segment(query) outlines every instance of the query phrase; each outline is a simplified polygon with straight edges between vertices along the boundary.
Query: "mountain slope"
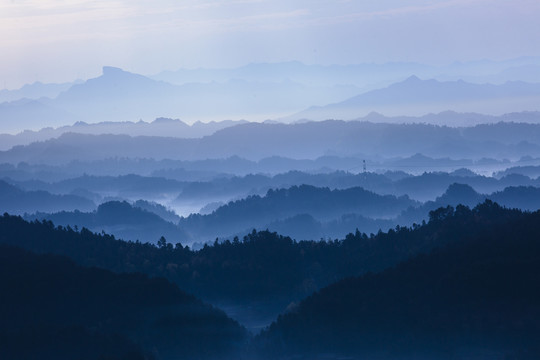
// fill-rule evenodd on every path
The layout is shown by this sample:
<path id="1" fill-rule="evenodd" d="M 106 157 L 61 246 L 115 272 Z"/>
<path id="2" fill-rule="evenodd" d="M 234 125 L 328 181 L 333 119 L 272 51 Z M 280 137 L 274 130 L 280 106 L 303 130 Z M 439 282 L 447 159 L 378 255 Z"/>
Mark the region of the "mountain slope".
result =
<path id="1" fill-rule="evenodd" d="M 392 124 L 349 121 L 323 121 L 292 124 L 248 123 L 222 129 L 209 136 L 198 139 L 182 139 L 170 137 L 111 135 L 93 135 L 66 133 L 57 138 L 24 146 L 17 146 L 7 151 L 0 151 L 0 162 L 15 163 L 22 162 L 52 164 L 64 164 L 74 160 L 91 161 L 117 157 L 186 160 L 221 159 L 236 156 L 251 160 L 258 160 L 270 157 L 282 157 L 296 159 L 313 159 L 325 156 L 353 157 L 375 161 L 382 158 L 405 157 L 420 154 L 434 158 L 474 159 L 491 158 L 496 154 L 498 159 L 540 156 L 540 124 L 514 123 L 501 123 L 461 128 L 453 128 L 423 124 Z"/>
<path id="2" fill-rule="evenodd" d="M 62 257 L 47 255 L 37 255 L 15 248 L 1 246 L 0 257 L 0 284 L 2 295 L 0 334 L 0 353 L 3 359 L 71 359 L 126 358 L 143 359 L 144 353 L 160 359 L 175 358 L 219 358 L 229 355 L 241 342 L 244 335 L 243 329 L 219 311 L 205 304 L 163 279 L 152 279 L 140 274 L 115 274 L 105 270 L 81 267 Z"/>
<path id="3" fill-rule="evenodd" d="M 26 130 L 16 134 L 0 134 L 0 150 L 6 150 L 18 145 L 27 145 L 33 142 L 46 140 L 58 137 L 63 134 L 68 133 L 91 134 L 95 135 L 106 134 L 122 134 L 132 136 L 161 136 L 165 137 L 169 136 L 181 138 L 198 138 L 210 135 L 219 130 L 227 127 L 245 123 L 245 121 L 240 121 L 226 120 L 215 122 L 215 121 L 204 123 L 198 121 L 189 125 L 177 119 L 157 118 L 151 122 L 137 121 L 139 122 L 125 121 L 90 123 L 79 121 L 72 125 L 68 125 L 55 128 L 48 127 L 37 131 Z M 2 129 L 6 131 L 10 129 Z"/>
<path id="4" fill-rule="evenodd" d="M 301 222 L 305 220 L 296 216 L 301 215 L 308 215 L 322 223 L 339 220 L 351 214 L 358 215 L 356 226 L 364 225 L 363 230 L 367 232 L 376 232 L 385 222 L 371 222 L 367 219 L 386 218 L 395 216 L 407 208 L 418 204 L 406 196 L 398 197 L 387 195 L 379 195 L 359 187 L 340 190 L 333 190 L 305 185 L 291 187 L 287 189 L 269 190 L 264 197 L 256 196 L 250 196 L 244 199 L 232 202 L 220 207 L 208 215 L 193 214 L 179 222 L 179 226 L 194 237 L 205 237 L 209 239 L 226 236 L 255 229 L 263 229 L 267 228 L 284 231 L 289 228 L 299 235 L 299 239 L 305 239 L 327 237 L 335 237 L 337 230 L 327 233 L 311 233 L 315 228 L 308 228 L 303 232 L 294 219 Z M 341 235 L 351 231 L 355 228 L 346 228 L 356 222 L 343 221 L 337 228 L 341 230 Z"/>
<path id="5" fill-rule="evenodd" d="M 395 220 L 398 224 L 404 224 L 419 223 L 423 220 L 427 220 L 427 213 L 441 207 L 463 205 L 473 207 L 487 199 L 495 202 L 502 206 L 518 209 L 525 211 L 536 211 L 540 209 L 540 188 L 532 186 L 510 186 L 506 187 L 502 190 L 496 191 L 490 194 L 481 194 L 474 190 L 471 185 L 459 183 L 452 183 L 444 193 L 433 201 L 428 201 L 421 205 L 415 208 L 411 207 L 398 216 Z"/>
<path id="6" fill-rule="evenodd" d="M 12 90 L 8 90 L 6 89 L 0 90 L 0 103 L 19 100 L 24 98 L 29 99 L 39 99 L 45 97 L 50 98 L 54 98 L 60 93 L 68 89 L 77 82 L 65 83 L 46 83 L 36 82 L 31 84 L 27 84 L 18 89 Z"/>
<path id="7" fill-rule="evenodd" d="M 359 90 L 353 86 L 325 86 L 305 85 L 288 80 L 263 82 L 238 79 L 229 79 L 223 82 L 202 82 L 177 85 L 155 80 L 117 68 L 105 66 L 101 76 L 73 85 L 53 99 L 45 98 L 34 100 L 28 104 L 21 102 L 18 107 L 9 106 L 10 103 L 0 103 L 0 117 L 20 131 L 31 128 L 37 130 L 34 123 L 24 117 L 35 112 L 41 121 L 56 127 L 81 121 L 92 123 L 107 121 L 136 121 L 141 119 L 149 121 L 159 117 L 181 118 L 190 122 L 248 118 L 259 121 L 293 112 L 314 104 L 323 104 L 329 101 L 338 101 L 351 96 Z M 67 116 L 54 118 L 51 108 Z M 43 113 L 38 111 L 43 107 Z"/>
<path id="8" fill-rule="evenodd" d="M 0 103 L 1 132 L 4 133 L 14 134 L 27 129 L 37 130 L 43 127 L 44 122 L 52 125 L 70 123 L 76 120 L 72 114 L 65 110 L 56 107 L 52 104 L 47 104 L 46 101 L 24 99 Z"/>
<path id="9" fill-rule="evenodd" d="M 62 227 L 55 228 L 52 222 L 27 222 L 19 217 L 5 215 L 0 217 L 0 243 L 21 247 L 41 253 L 51 253 L 69 256 L 78 263 L 87 266 L 95 266 L 119 272 L 135 271 L 154 276 L 164 277 L 202 298 L 215 304 L 234 305 L 234 316 L 245 313 L 262 315 L 260 323 L 249 317 L 243 319 L 259 330 L 292 302 L 296 302 L 322 287 L 344 278 L 386 269 L 414 255 L 428 252 L 435 248 L 467 238 L 484 234 L 496 224 L 503 226 L 508 221 L 524 215 L 519 211 L 506 210 L 500 215 L 490 212 L 491 206 L 482 206 L 474 210 L 484 215 L 474 217 L 475 221 L 467 226 L 442 226 L 440 222 L 448 213 L 453 212 L 452 208 L 440 208 L 430 214 L 430 221 L 424 225 L 415 225 L 411 228 L 396 227 L 388 231 L 368 235 L 357 230 L 341 240 L 321 241 L 296 241 L 269 231 L 251 232 L 242 237 L 209 244 L 196 251 L 179 244 L 161 241 L 156 245 L 122 241 L 104 233 L 94 234 L 84 228 L 78 232 Z M 464 212 L 464 207 L 457 207 L 459 211 Z"/>
<path id="10" fill-rule="evenodd" d="M 312 120 L 339 119 L 349 120 L 358 118 L 374 111 L 393 116 L 400 116 L 404 115 L 417 116 L 429 113 L 450 110 L 461 112 L 475 112 L 487 114 L 500 114 L 526 110 L 538 111 L 536 104 L 540 98 L 540 84 L 520 82 L 509 82 L 499 85 L 467 83 L 463 81 L 452 81 L 422 80 L 415 76 L 411 76 L 404 81 L 396 83 L 384 88 L 367 92 L 340 102 L 320 107 L 313 107 L 291 116 L 290 119 L 308 119 Z"/>
<path id="11" fill-rule="evenodd" d="M 156 214 L 152 212 L 133 206 L 126 202 L 110 201 L 99 205 L 96 211 L 92 212 L 83 212 L 77 211 L 69 212 L 65 211 L 53 213 L 34 213 L 24 217 L 29 220 L 44 220 L 53 221 L 55 224 L 80 228 L 85 227 L 98 233 L 103 231 L 113 234 L 117 237 L 127 240 L 155 243 L 163 236 L 173 243 L 189 243 L 191 240 L 185 232 L 175 224 L 165 220 Z"/>
<path id="12" fill-rule="evenodd" d="M 24 191 L 15 186 L 11 185 L 0 179 L 0 212 L 6 212 L 16 214 L 32 213 L 38 211 L 44 212 L 71 211 L 73 210 L 88 211 L 94 210 L 96 205 L 92 201 L 82 197 L 74 195 L 57 195 L 49 193 L 45 191 Z"/>
<path id="13" fill-rule="evenodd" d="M 445 358 L 496 358 L 506 355 L 532 359 L 540 353 L 536 339 L 540 333 L 540 279 L 537 274 L 540 270 L 540 234 L 537 224 L 540 219 L 540 212 L 518 215 L 491 203 L 486 203 L 472 210 L 463 207 L 433 213 L 433 221 L 437 223 L 437 233 L 459 227 L 478 230 L 488 224 L 483 231 L 470 232 L 459 240 L 430 254 L 414 258 L 386 271 L 343 280 L 323 289 L 305 300 L 294 310 L 280 317 L 259 339 L 259 346 L 270 355 L 273 348 L 279 351 L 272 356 L 314 353 L 331 353 L 343 355 L 382 356 L 390 359 Z"/>

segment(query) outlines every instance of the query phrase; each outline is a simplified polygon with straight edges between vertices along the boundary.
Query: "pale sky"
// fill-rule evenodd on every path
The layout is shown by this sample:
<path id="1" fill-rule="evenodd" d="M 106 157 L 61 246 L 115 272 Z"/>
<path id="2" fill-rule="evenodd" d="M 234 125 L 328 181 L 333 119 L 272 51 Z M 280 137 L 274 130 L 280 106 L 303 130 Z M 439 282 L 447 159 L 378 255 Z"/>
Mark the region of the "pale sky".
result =
<path id="1" fill-rule="evenodd" d="M 413 61 L 429 64 L 446 64 L 451 62 L 486 59 L 499 60 L 525 56 L 540 56 L 540 0 L 337 0 L 333 1 L 315 0 L 128 0 L 0 0 L 0 88 L 16 88 L 35 81 L 62 82 L 99 76 L 103 65 L 117 66 L 129 71 L 146 74 L 181 68 L 241 66 L 251 62 L 272 62 L 296 60 L 309 64 L 347 64 L 369 62 Z"/>

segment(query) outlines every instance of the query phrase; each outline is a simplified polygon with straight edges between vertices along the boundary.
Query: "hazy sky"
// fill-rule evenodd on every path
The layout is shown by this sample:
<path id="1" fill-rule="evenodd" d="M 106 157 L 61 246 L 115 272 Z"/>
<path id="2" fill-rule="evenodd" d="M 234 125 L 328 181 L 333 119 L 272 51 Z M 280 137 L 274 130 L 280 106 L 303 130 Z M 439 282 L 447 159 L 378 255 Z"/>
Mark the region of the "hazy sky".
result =
<path id="1" fill-rule="evenodd" d="M 437 64 L 488 58 L 497 60 L 525 56 L 540 56 L 540 0 L 339 0 L 333 1 L 311 0 L 156 0 L 149 1 L 129 0 L 0 0 L 0 88 L 14 88 L 33 81 L 60 82 L 100 75 L 102 65 L 118 66 L 130 71 L 146 74 L 183 67 L 230 67 L 255 62 L 271 62 L 297 60 L 311 64 L 410 61 Z"/>

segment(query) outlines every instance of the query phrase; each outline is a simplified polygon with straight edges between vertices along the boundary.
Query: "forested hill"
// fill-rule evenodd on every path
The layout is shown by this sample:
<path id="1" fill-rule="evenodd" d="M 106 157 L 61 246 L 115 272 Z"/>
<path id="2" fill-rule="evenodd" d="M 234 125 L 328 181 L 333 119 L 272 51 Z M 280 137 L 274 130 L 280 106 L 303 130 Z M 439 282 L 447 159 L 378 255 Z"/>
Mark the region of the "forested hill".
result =
<path id="1" fill-rule="evenodd" d="M 157 359 L 213 359 L 233 356 L 245 340 L 245 330 L 223 313 L 203 303 L 164 279 L 151 279 L 141 274 L 115 274 L 105 270 L 82 267 L 63 257 L 48 255 L 36 255 L 20 249 L 0 244 L 0 290 L 1 296 L 0 317 L 0 357 L 5 360 L 18 359 Z"/>
<path id="2" fill-rule="evenodd" d="M 183 289 L 206 299 L 240 301 L 269 299 L 289 302 L 303 298 L 319 288 L 346 277 L 360 275 L 369 271 L 381 271 L 419 253 L 426 253 L 437 247 L 468 237 L 479 236 L 496 224 L 501 226 L 515 219 L 531 216 L 518 210 L 506 210 L 488 201 L 468 212 L 463 223 L 456 225 L 453 217 L 445 218 L 447 214 L 453 211 L 452 207 L 440 208 L 430 213 L 431 220 L 425 225 L 415 225 L 411 228 L 398 227 L 385 233 L 367 235 L 358 231 L 339 241 L 296 241 L 268 231 L 252 232 L 241 239 L 236 238 L 205 247 L 198 251 L 190 250 L 179 243 L 171 244 L 164 239 L 157 245 L 121 241 L 107 234 L 95 234 L 85 229 L 78 232 L 68 227 L 55 227 L 51 221 L 27 222 L 21 218 L 7 215 L 0 217 L 0 243 L 20 246 L 39 253 L 53 253 L 69 256 L 80 264 L 99 267 L 119 272 L 141 272 L 154 276 L 163 276 L 176 283 Z M 467 208 L 459 206 L 457 212 Z"/>
<path id="3" fill-rule="evenodd" d="M 95 209 L 95 204 L 90 200 L 74 195 L 58 195 L 49 193 L 45 191 L 24 191 L 0 179 L 0 206 L 3 211 L 7 211 L 14 214 L 23 214 L 27 212 L 34 212 L 38 211 L 47 212 L 53 212 L 63 210 L 73 210 L 77 209 L 83 211 L 90 211 Z"/>
<path id="4" fill-rule="evenodd" d="M 369 357 L 375 354 L 386 359 L 409 359 L 426 358 L 449 359 L 463 358 L 482 359 L 488 358 L 531 359 L 540 356 L 540 276 L 540 212 L 521 213 L 504 209 L 492 203 L 485 203 L 472 210 L 461 206 L 455 209 L 440 209 L 432 215 L 433 236 L 445 237 L 450 232 L 455 231 L 463 234 L 459 239 L 427 255 L 418 256 L 395 267 L 379 273 L 346 279 L 325 288 L 306 299 L 295 309 L 279 318 L 257 341 L 264 355 L 275 356 L 316 353 L 333 353 Z"/>
<path id="5" fill-rule="evenodd" d="M 271 229 L 298 239 L 337 238 L 358 227 L 367 232 L 375 232 L 382 228 L 386 229 L 392 226 L 390 219 L 408 208 L 420 204 L 406 196 L 380 195 L 362 188 L 337 189 L 321 188 L 305 185 L 284 189 L 268 190 L 265 196 L 252 195 L 240 200 L 232 201 L 207 215 L 193 214 L 185 218 L 171 217 L 170 213 L 150 207 L 140 201 L 131 205 L 127 202 L 111 201 L 103 203 L 94 212 L 66 211 L 49 214 L 40 212 L 23 216 L 29 220 L 49 220 L 58 225 L 84 227 L 96 232 L 104 231 L 126 240 L 156 242 L 162 236 L 174 243 L 179 242 L 187 243 L 212 241 L 216 238 L 245 234 L 253 229 Z M 174 223 L 164 220 L 162 216 L 170 218 Z M 375 219 L 371 217 L 382 217 L 385 219 Z"/>
<path id="6" fill-rule="evenodd" d="M 143 209 L 138 206 L 132 205 L 124 201 L 109 201 L 99 205 L 96 211 L 90 212 L 85 212 L 75 211 L 71 212 L 65 211 L 49 214 L 39 212 L 31 215 L 24 215 L 29 220 L 40 219 L 38 220 L 46 219 L 52 221 L 56 224 L 65 226 L 84 227 L 96 232 L 104 231 L 108 233 L 114 233 L 117 237 L 128 240 L 148 242 L 157 242 L 160 237 L 163 236 L 171 240 L 177 240 L 186 239 L 187 235 L 177 226 L 151 211 L 151 209 Z M 138 204 L 144 204 L 141 200 Z"/>
<path id="7" fill-rule="evenodd" d="M 496 153 L 499 159 L 526 156 L 537 157 L 540 153 L 540 124 L 506 123 L 488 124 L 471 127 L 453 128 L 423 124 L 379 124 L 361 121 L 347 121 L 329 120 L 325 121 L 288 124 L 249 123 L 226 128 L 202 139 L 183 139 L 156 136 L 94 135 L 67 133 L 57 138 L 22 146 L 16 146 L 9 150 L 0 152 L 0 162 L 14 164 L 22 162 L 56 165 L 65 164 L 76 160 L 84 162 L 114 158 L 192 160 L 215 159 L 237 156 L 254 161 L 275 156 L 300 159 L 313 159 L 330 154 L 342 157 L 364 154 L 369 159 L 413 156 L 418 153 L 435 158 L 473 159 L 490 158 Z"/>
<path id="8" fill-rule="evenodd" d="M 482 358 L 494 351 L 498 354 L 540 354 L 532 345 L 540 333 L 540 283 L 538 279 L 540 251 L 540 212 L 531 213 L 503 208 L 488 200 L 472 209 L 461 205 L 431 210 L 429 223 L 367 235 L 358 231 L 342 240 L 328 241 L 297 241 L 266 231 L 249 233 L 242 239 L 235 238 L 194 251 L 179 244 L 173 245 L 162 239 L 158 245 L 126 242 L 105 234 L 95 234 L 86 229 L 75 231 L 71 228 L 56 227 L 49 221 L 31 222 L 6 214 L 0 218 L 0 244 L 27 248 L 35 252 L 67 255 L 80 264 L 100 267 L 118 272 L 140 272 L 167 277 L 183 289 L 213 301 L 229 300 L 241 306 L 259 301 L 268 313 L 287 312 L 252 344 L 249 356 L 291 356 L 298 354 L 340 352 L 336 355 L 368 355 L 382 352 L 390 358 L 433 354 L 437 358 L 465 356 L 478 347 Z M 67 268 L 60 267 L 62 274 L 77 276 L 77 267 L 71 263 Z M 4 250 L 6 265 L 13 256 Z M 126 337 L 125 347 L 131 349 L 130 337 Z M 32 273 L 50 275 L 43 269 Z M 233 326 L 231 338 L 238 339 Z M 11 277 L 25 272 L 11 271 Z M 22 281 L 32 285 L 31 278 Z M 29 263 L 41 263 L 37 258 Z M 307 296 L 298 306 L 297 301 Z"/>
<path id="9" fill-rule="evenodd" d="M 179 227 L 191 234 L 193 238 L 204 236 L 222 237 L 255 228 L 260 229 L 268 228 L 273 222 L 286 220 L 299 215 L 309 214 L 314 219 L 321 222 L 339 219 L 348 214 L 356 214 L 360 217 L 379 218 L 390 218 L 400 214 L 403 210 L 420 204 L 406 196 L 380 195 L 357 186 L 349 189 L 338 189 L 320 188 L 308 185 L 300 185 L 284 189 L 268 190 L 265 196 L 253 195 L 241 200 L 232 201 L 207 215 L 193 214 L 180 220 Z M 296 230 L 294 226 L 281 226 L 285 230 L 291 230 L 290 234 L 305 234 L 310 232 L 303 229 Z M 369 230 L 375 231 L 383 226 L 383 222 L 375 222 L 369 223 L 364 219 L 364 225 L 369 225 Z"/>

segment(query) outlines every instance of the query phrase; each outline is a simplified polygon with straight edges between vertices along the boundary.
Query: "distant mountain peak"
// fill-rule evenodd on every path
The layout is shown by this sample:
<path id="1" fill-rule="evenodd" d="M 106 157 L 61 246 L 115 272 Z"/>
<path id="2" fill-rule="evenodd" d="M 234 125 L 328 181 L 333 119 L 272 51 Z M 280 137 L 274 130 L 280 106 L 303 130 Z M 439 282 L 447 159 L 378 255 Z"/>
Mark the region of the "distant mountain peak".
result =
<path id="1" fill-rule="evenodd" d="M 475 191 L 471 186 L 467 184 L 453 183 L 447 189 L 436 201 L 440 203 L 447 203 L 453 205 L 461 204 L 469 206 L 473 206 L 481 201 L 482 195 Z"/>
<path id="2" fill-rule="evenodd" d="M 418 77 L 416 75 L 412 75 L 408 77 L 404 82 L 421 82 L 422 80 Z"/>
<path id="3" fill-rule="evenodd" d="M 363 119 L 369 121 L 369 120 L 373 121 L 376 120 L 380 120 L 387 119 L 385 118 L 387 117 L 380 113 L 375 111 L 372 111 L 366 115 Z"/>
<path id="4" fill-rule="evenodd" d="M 118 74 L 123 73 L 125 73 L 125 71 L 120 68 L 109 66 L 103 66 L 102 69 L 102 74 L 105 76 Z"/>
<path id="5" fill-rule="evenodd" d="M 412 160 L 419 160 L 423 161 L 428 160 L 433 160 L 433 159 L 424 155 L 420 153 L 416 153 L 409 158 Z"/>
<path id="6" fill-rule="evenodd" d="M 175 119 L 163 117 L 160 117 L 151 122 L 154 124 L 173 124 L 184 123 L 179 119 Z"/>
<path id="7" fill-rule="evenodd" d="M 457 194 L 462 194 L 466 193 L 466 195 L 470 195 L 470 196 L 474 195 L 478 195 L 478 194 L 470 185 L 466 184 L 457 183 L 454 183 L 450 184 L 445 193 L 450 195 Z"/>

